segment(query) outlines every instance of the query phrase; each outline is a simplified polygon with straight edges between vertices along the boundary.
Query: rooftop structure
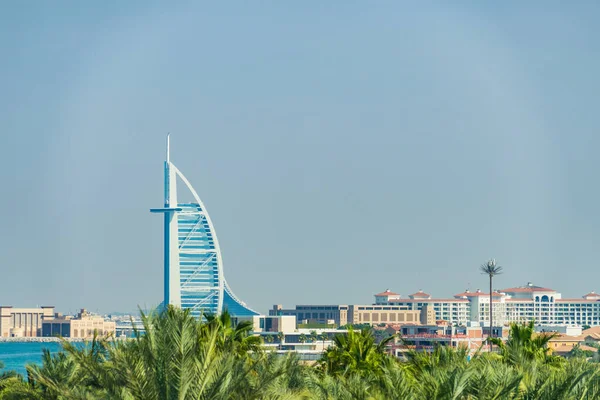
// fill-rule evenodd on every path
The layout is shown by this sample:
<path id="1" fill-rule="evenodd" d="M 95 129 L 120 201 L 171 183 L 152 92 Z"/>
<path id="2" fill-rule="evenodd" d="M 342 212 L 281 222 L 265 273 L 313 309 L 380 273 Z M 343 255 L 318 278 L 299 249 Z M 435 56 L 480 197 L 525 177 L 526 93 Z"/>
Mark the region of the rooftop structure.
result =
<path id="1" fill-rule="evenodd" d="M 431 297 L 432 296 L 424 292 L 420 289 L 419 291 L 408 296 L 411 299 L 430 299 Z"/>
<path id="2" fill-rule="evenodd" d="M 386 291 L 376 294 L 375 295 L 376 304 L 385 304 L 391 300 L 398 299 L 401 297 L 400 294 L 395 293 L 391 291 L 388 289 L 384 290 Z"/>
<path id="3" fill-rule="evenodd" d="M 151 212 L 164 214 L 164 305 L 172 305 L 190 310 L 194 316 L 199 317 L 204 313 L 218 314 L 227 309 L 234 316 L 259 315 L 235 296 L 224 278 L 222 255 L 214 227 L 206 208 L 195 190 L 187 179 L 170 160 L 170 147 L 169 136 L 167 136 L 167 152 L 164 167 L 164 204 L 162 208 L 152 209 Z M 191 202 L 178 202 L 177 181 L 179 177 L 193 198 Z"/>

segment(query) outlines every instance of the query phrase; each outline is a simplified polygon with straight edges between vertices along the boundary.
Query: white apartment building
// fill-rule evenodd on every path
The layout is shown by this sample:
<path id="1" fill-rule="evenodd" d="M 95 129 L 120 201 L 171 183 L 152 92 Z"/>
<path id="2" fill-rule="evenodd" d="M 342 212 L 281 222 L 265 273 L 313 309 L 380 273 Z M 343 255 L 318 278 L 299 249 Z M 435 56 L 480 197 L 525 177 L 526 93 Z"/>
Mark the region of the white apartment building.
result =
<path id="1" fill-rule="evenodd" d="M 471 306 L 469 299 L 458 295 L 451 299 L 436 299 L 421 290 L 408 296 L 408 298 L 402 298 L 399 294 L 388 300 L 387 304 L 405 307 L 409 310 L 415 310 L 420 311 L 424 306 L 428 306 L 434 310 L 435 314 L 435 320 L 438 321 L 442 320 L 463 325 L 471 320 L 470 312 Z M 386 304 L 381 299 L 381 293 L 375 296 L 379 298 L 379 304 Z"/>
<path id="2" fill-rule="evenodd" d="M 600 324 L 600 295 L 592 291 L 581 298 L 571 299 L 563 299 L 561 293 L 551 289 L 538 286 L 529 283 L 525 286 L 502 289 L 493 293 L 494 311 L 494 323 L 500 325 L 512 322 L 522 322 L 535 320 L 536 324 L 569 326 L 582 325 L 596 326 Z M 436 299 L 421 290 L 404 298 L 395 293 L 385 302 L 381 293 L 376 296 L 376 304 L 385 304 L 403 306 L 413 310 L 419 310 L 426 305 L 431 306 L 435 312 L 435 320 L 442 320 L 463 325 L 469 322 L 489 323 L 489 293 L 485 293 L 479 290 L 472 292 L 468 290 L 455 295 L 453 299 Z"/>

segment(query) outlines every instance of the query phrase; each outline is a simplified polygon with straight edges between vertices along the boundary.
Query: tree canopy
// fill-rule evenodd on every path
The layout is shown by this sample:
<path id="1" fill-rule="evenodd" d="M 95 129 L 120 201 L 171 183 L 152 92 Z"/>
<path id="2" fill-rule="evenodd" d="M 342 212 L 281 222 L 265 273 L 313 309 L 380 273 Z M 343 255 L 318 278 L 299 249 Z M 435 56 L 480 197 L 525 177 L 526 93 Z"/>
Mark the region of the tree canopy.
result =
<path id="1" fill-rule="evenodd" d="M 377 342 L 372 329 L 350 330 L 347 335 L 338 334 L 317 363 L 302 362 L 294 353 L 283 355 L 263 349 L 259 338 L 250 334 L 250 326 L 246 324 L 233 325 L 230 315 L 207 316 L 203 322 L 192 317 L 189 312 L 169 307 L 161 313 L 141 314 L 146 333 L 125 341 L 95 339 L 83 346 L 76 346 L 64 341 L 62 351 L 56 354 L 44 353 L 41 365 L 28 365 L 26 377 L 0 369 L 0 399 L 121 399 L 126 400 L 217 399 L 389 399 L 427 400 L 432 399 L 600 399 L 600 366 L 581 357 L 559 358 L 550 353 L 547 344 L 552 335 L 534 333 L 533 324 L 511 325 L 509 340 L 493 339 L 499 350 L 495 353 L 439 346 L 428 352 L 408 351 L 402 360 L 386 354 L 386 345 L 390 338 Z"/>

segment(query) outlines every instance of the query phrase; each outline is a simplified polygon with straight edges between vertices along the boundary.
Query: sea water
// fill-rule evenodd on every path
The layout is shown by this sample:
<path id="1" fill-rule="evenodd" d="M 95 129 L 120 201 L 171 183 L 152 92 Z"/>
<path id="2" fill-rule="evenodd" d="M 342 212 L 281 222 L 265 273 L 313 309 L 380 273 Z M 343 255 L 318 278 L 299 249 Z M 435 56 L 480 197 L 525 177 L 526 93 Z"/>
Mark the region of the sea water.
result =
<path id="1" fill-rule="evenodd" d="M 0 360 L 4 365 L 4 369 L 0 371 L 0 372 L 5 371 L 13 370 L 26 375 L 26 365 L 31 363 L 41 365 L 42 361 L 42 353 L 43 349 L 48 349 L 52 354 L 59 352 L 62 348 L 60 343 L 56 342 L 0 342 Z"/>

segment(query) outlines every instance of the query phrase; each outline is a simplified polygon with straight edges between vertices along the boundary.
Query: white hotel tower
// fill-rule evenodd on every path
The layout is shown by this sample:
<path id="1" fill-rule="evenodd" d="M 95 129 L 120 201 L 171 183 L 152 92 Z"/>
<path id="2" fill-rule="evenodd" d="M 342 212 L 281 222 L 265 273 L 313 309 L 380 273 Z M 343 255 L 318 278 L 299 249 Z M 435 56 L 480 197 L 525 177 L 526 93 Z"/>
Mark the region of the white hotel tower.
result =
<path id="1" fill-rule="evenodd" d="M 192 310 L 193 315 L 199 317 L 203 314 L 219 314 L 225 309 L 235 316 L 250 316 L 259 314 L 249 308 L 233 294 L 224 277 L 222 256 L 213 224 L 205 207 L 192 185 L 170 160 L 170 137 L 167 136 L 166 160 L 164 164 L 164 207 L 150 210 L 154 213 L 162 213 L 164 217 L 164 303 Z M 178 177 L 193 196 L 194 201 L 189 203 L 179 203 L 177 197 L 177 183 Z"/>

